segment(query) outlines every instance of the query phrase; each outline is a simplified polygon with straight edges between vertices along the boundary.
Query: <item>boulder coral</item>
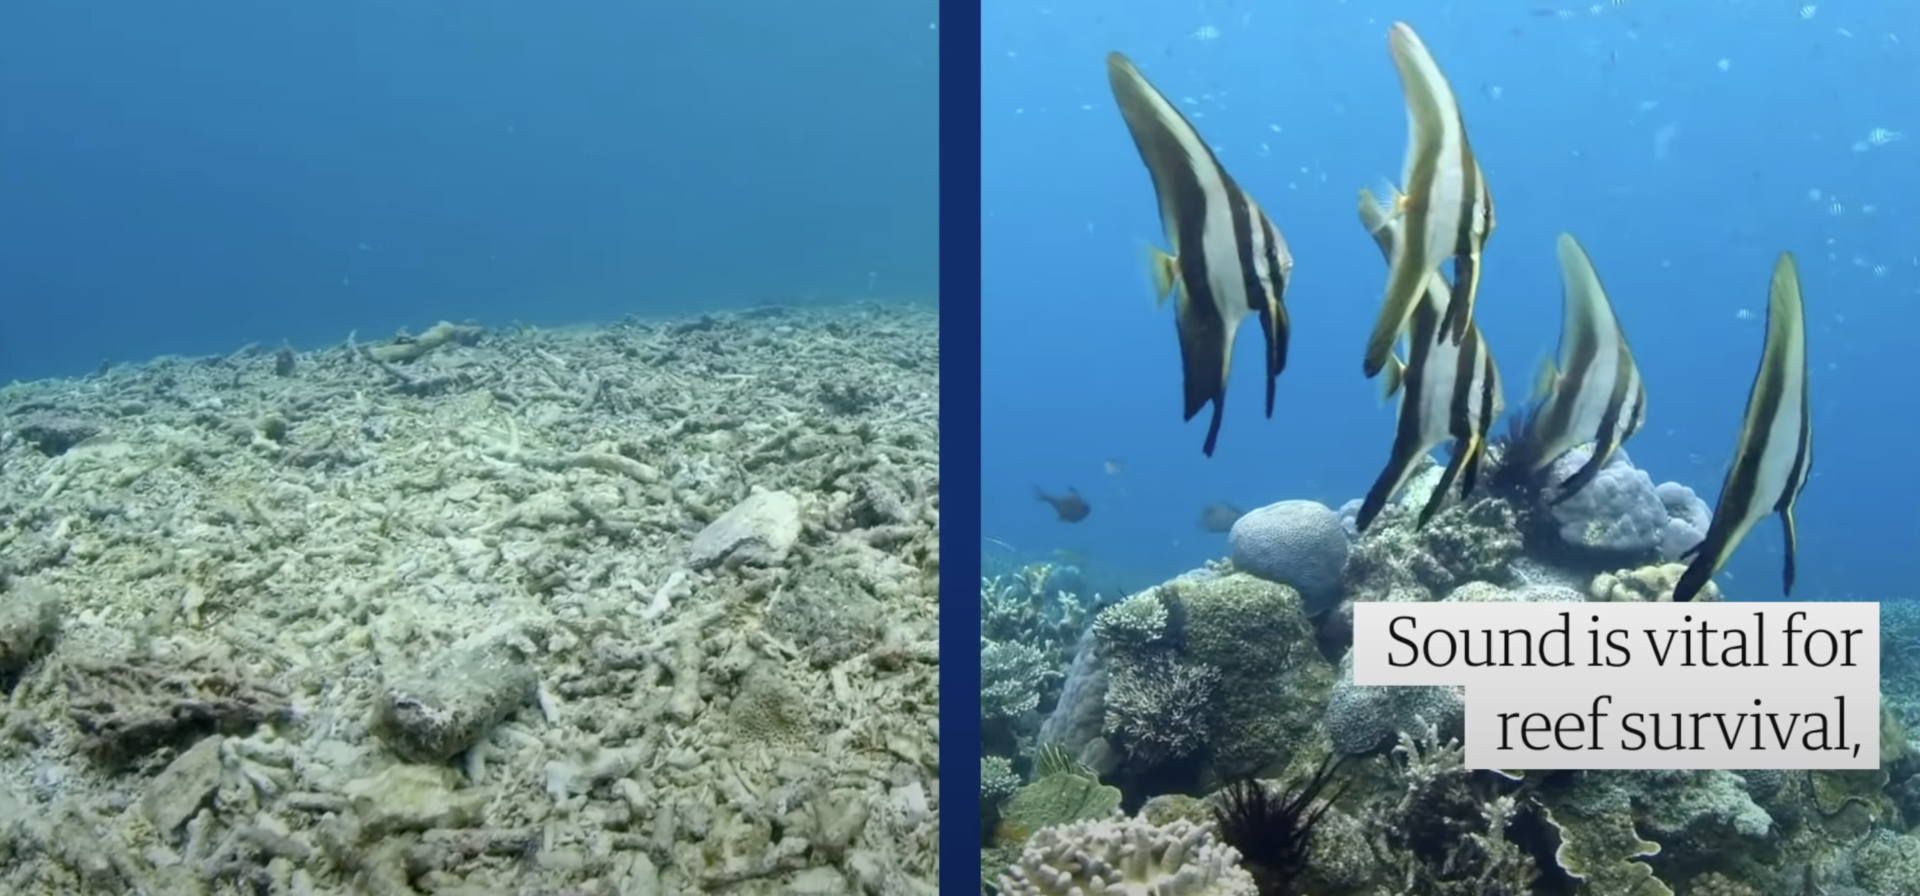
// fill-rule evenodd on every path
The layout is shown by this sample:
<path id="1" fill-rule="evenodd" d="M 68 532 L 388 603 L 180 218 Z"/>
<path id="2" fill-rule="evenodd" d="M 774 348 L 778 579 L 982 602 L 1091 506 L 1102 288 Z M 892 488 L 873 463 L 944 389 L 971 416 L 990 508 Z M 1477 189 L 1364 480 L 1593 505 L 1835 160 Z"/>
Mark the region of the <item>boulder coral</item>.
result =
<path id="1" fill-rule="evenodd" d="M 1350 651 L 1342 660 L 1324 710 L 1324 722 L 1333 749 L 1346 754 L 1370 754 L 1392 744 L 1400 733 L 1418 731 L 1427 726 L 1436 727 L 1442 738 L 1457 738 L 1464 734 L 1464 700 L 1460 689 L 1447 687 L 1391 686 L 1361 686 L 1354 683 L 1352 655 Z"/>
<path id="2" fill-rule="evenodd" d="M 1105 697 L 1109 680 L 1108 664 L 1101 653 L 1097 634 L 1091 628 L 1080 640 L 1069 667 L 1055 707 L 1041 723 L 1036 743 L 1057 745 L 1077 761 L 1104 773 L 1112 770 L 1088 755 L 1088 748 L 1100 740 L 1106 714 Z M 1105 755 L 1103 743 L 1093 751 Z"/>
<path id="3" fill-rule="evenodd" d="M 1214 734 L 1209 752 L 1212 775 L 1222 779 L 1248 775 L 1286 758 L 1291 751 L 1318 739 L 1318 707 L 1324 704 L 1334 673 L 1317 649 L 1300 595 L 1294 589 L 1244 574 L 1227 574 L 1203 580 L 1187 580 L 1166 588 L 1184 616 L 1183 655 L 1188 661 L 1220 670 L 1215 702 Z"/>
<path id="4" fill-rule="evenodd" d="M 1316 501 L 1287 500 L 1250 511 L 1233 524 L 1229 534 L 1230 557 L 1235 568 L 1266 580 L 1291 586 L 1302 595 L 1308 615 L 1319 613 L 1338 603 L 1344 593 L 1343 572 L 1349 553 L 1349 540 L 1337 512 Z"/>
<path id="5" fill-rule="evenodd" d="M 1348 754 L 1370 754 L 1393 742 L 1398 734 L 1420 731 L 1423 726 L 1435 726 L 1442 738 L 1463 736 L 1464 703 L 1458 689 L 1448 687 L 1360 686 L 1353 681 L 1352 658 L 1350 651 L 1342 660 L 1325 709 L 1325 725 L 1335 749 Z M 1455 602 L 1581 602 L 1585 598 L 1572 588 L 1550 583 L 1532 583 L 1509 588 L 1475 580 L 1456 587 L 1445 600 Z"/>
<path id="6" fill-rule="evenodd" d="M 1047 730 L 1060 732 L 1062 745 L 1084 757 L 1094 742 L 1104 740 L 1124 755 L 1132 773 L 1158 762 L 1184 756 L 1200 756 L 1210 775 L 1224 779 L 1252 773 L 1283 759 L 1291 747 L 1318 738 L 1318 716 L 1334 674 L 1319 653 L 1299 595 L 1294 589 L 1237 572 L 1199 577 L 1180 577 L 1103 610 L 1093 626 L 1105 681 L 1097 695 L 1070 684 L 1078 705 L 1099 699 L 1104 707 L 1104 737 L 1066 744 L 1067 724 L 1049 725 Z M 1203 690 L 1212 696 L 1202 701 L 1195 696 Z M 1084 719 L 1086 710 L 1076 707 L 1073 712 Z M 1198 735 L 1204 743 L 1187 743 Z"/>
<path id="7" fill-rule="evenodd" d="M 1591 451 L 1581 447 L 1565 454 L 1549 468 L 1543 497 L 1545 514 L 1552 520 L 1563 546 L 1579 554 L 1601 557 L 1643 557 L 1672 563 L 1703 540 L 1712 516 L 1709 508 L 1689 487 L 1672 482 L 1656 485 L 1648 473 L 1634 466 L 1625 449 L 1618 450 L 1587 485 L 1564 499 L 1556 493 L 1558 485 L 1587 463 Z"/>

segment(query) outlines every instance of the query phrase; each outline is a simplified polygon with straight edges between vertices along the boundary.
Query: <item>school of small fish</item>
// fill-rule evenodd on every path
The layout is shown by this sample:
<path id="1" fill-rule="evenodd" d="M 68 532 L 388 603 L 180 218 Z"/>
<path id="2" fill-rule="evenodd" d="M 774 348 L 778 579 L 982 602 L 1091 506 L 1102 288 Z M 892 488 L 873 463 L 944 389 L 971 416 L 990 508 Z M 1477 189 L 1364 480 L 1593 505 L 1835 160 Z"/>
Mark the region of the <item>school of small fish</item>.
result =
<path id="1" fill-rule="evenodd" d="M 1475 315 L 1483 262 L 1495 228 L 1495 205 L 1455 93 L 1435 57 L 1410 25 L 1396 21 L 1387 34 L 1388 51 L 1402 86 L 1409 133 L 1399 182 L 1359 193 L 1359 220 L 1388 263 L 1379 316 L 1364 344 L 1362 374 L 1382 378 L 1382 394 L 1399 399 L 1396 430 L 1387 464 L 1364 500 L 1355 524 L 1365 531 L 1434 448 L 1447 443 L 1449 459 L 1438 488 L 1417 514 L 1422 526 L 1446 503 L 1474 492 L 1492 424 L 1504 411 L 1503 385 Z M 1202 452 L 1211 457 L 1218 446 L 1235 334 L 1243 321 L 1257 319 L 1265 341 L 1266 416 L 1271 418 L 1293 331 L 1285 300 L 1295 261 L 1280 227 L 1230 174 L 1190 120 L 1124 54 L 1106 58 L 1110 87 L 1151 181 L 1168 248 L 1146 247 L 1146 259 L 1160 304 L 1172 297 L 1182 364 L 1186 421 L 1213 408 Z M 1591 258 L 1574 235 L 1562 233 L 1557 242 L 1563 306 L 1558 356 L 1542 366 L 1504 470 L 1555 503 L 1577 493 L 1645 423 L 1647 392 L 1618 316 Z M 1782 252 L 1769 282 L 1764 349 L 1709 531 L 1676 585 L 1674 601 L 1690 601 L 1724 565 L 1750 530 L 1769 515 L 1780 516 L 1786 535 L 1784 590 L 1791 592 L 1798 549 L 1793 511 L 1812 464 L 1804 308 L 1793 253 Z M 1061 495 L 1039 494 L 1064 522 L 1079 522 L 1091 509 L 1076 491 Z M 1594 446 L 1582 468 L 1561 483 L 1544 481 L 1555 460 L 1584 445 Z M 1239 516 L 1229 504 L 1203 510 L 1201 528 L 1220 532 Z M 1871 147 L 1898 141 L 1899 133 L 1875 128 L 1863 142 Z"/>

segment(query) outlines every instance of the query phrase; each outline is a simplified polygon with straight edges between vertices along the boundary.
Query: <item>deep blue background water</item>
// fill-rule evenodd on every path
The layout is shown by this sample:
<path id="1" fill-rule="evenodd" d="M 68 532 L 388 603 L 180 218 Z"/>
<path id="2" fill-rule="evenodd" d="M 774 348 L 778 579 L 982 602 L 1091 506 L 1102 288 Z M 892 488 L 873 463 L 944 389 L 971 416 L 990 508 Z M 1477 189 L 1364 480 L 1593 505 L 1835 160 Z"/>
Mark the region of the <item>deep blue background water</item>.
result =
<path id="1" fill-rule="evenodd" d="M 854 0 L 829 6 L 772 0 L 701 2 L 259 3 L 255 2 L 0 4 L 0 380 L 84 372 L 102 360 L 229 351 L 255 339 L 310 346 L 453 319 L 552 324 L 767 302 L 860 298 L 933 300 L 937 275 L 937 3 L 931 0 Z"/>
<path id="2" fill-rule="evenodd" d="M 1816 468 L 1800 507 L 1800 598 L 1915 597 L 1913 558 L 1920 547 L 1912 453 L 1920 407 L 1911 343 L 1920 323 L 1920 89 L 1920 6 L 1886 0 L 1819 5 L 1811 19 L 1786 2 L 1623 3 L 1595 8 L 1507 2 L 985 2 L 983 33 L 983 515 L 986 534 L 1029 556 L 1064 548 L 1138 587 L 1225 553 L 1225 539 L 1197 529 L 1202 504 L 1225 499 L 1247 508 L 1290 497 L 1337 504 L 1364 493 L 1386 458 L 1394 415 L 1359 372 L 1364 337 L 1375 314 L 1386 265 L 1355 219 L 1355 190 L 1400 174 L 1406 115 L 1384 36 L 1396 17 L 1414 24 L 1455 85 L 1499 211 L 1476 315 L 1501 363 L 1510 408 L 1526 397 L 1534 366 L 1557 340 L 1561 301 L 1552 241 L 1564 229 L 1581 238 L 1605 281 L 1649 386 L 1649 420 L 1628 451 L 1652 475 L 1716 496 L 1761 348 L 1768 278 L 1778 251 L 1798 254 L 1807 306 L 1816 419 Z M 1125 51 L 1188 114 L 1234 175 L 1285 232 L 1298 264 L 1287 298 L 1296 329 L 1273 420 L 1262 419 L 1256 327 L 1244 327 L 1217 456 L 1200 454 L 1207 413 L 1181 425 L 1178 354 L 1170 308 L 1155 312 L 1137 246 L 1143 238 L 1163 245 L 1150 183 L 1109 94 L 1102 61 L 1107 50 Z M 1781 535 L 1772 521 L 1751 535 L 1722 582 L 1737 599 L 1779 596 Z M 1085 523 L 1063 526 L 1032 493 L 1076 485 L 1095 507 Z M 1854 151 L 1876 127 L 1908 138 Z"/>

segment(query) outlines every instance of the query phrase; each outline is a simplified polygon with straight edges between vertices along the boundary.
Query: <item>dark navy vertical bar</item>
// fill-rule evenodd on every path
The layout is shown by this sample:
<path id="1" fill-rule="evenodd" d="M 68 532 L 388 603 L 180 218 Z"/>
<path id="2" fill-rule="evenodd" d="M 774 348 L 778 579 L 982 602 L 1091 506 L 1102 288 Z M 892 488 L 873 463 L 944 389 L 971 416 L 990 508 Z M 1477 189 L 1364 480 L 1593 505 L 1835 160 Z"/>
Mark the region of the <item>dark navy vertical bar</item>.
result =
<path id="1" fill-rule="evenodd" d="M 980 893 L 979 716 L 980 683 L 978 589 L 980 581 L 980 443 L 981 291 L 980 2 L 942 3 L 940 26 L 940 225 L 941 579 L 941 822 L 940 891 L 944 894 Z"/>

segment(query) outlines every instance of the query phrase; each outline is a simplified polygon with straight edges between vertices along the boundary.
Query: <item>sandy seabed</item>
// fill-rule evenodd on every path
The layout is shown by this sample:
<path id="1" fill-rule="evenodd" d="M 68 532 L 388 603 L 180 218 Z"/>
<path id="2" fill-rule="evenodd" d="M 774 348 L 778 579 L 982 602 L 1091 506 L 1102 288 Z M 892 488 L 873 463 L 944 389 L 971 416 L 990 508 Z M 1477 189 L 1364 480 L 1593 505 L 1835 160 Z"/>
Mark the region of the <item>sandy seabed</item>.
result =
<path id="1" fill-rule="evenodd" d="M 922 304 L 753 310 L 565 330 L 489 330 L 442 324 L 413 337 L 358 341 L 311 353 L 253 345 L 225 357 L 165 359 L 0 388 L 0 892 L 15 894 L 933 894 L 938 860 L 938 311 Z"/>

